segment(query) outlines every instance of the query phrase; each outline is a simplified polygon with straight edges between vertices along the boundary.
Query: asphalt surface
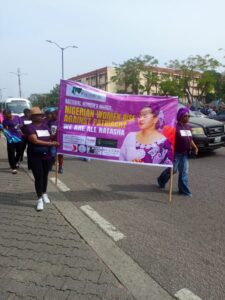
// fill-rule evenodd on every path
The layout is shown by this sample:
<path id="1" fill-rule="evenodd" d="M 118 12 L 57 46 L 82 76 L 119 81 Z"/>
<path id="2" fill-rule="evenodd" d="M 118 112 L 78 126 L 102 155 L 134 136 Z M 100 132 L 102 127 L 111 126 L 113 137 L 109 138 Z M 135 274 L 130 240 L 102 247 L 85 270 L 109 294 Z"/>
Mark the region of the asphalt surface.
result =
<path id="1" fill-rule="evenodd" d="M 120 282 L 106 265 L 80 235 L 78 231 L 70 224 L 55 206 L 54 202 L 61 201 L 62 197 L 50 183 L 49 186 L 49 195 L 52 203 L 45 206 L 44 212 L 37 212 L 35 208 L 36 196 L 34 190 L 34 183 L 28 174 L 24 169 L 20 168 L 18 174 L 12 175 L 8 165 L 3 139 L 0 142 L 0 299 L 6 300 L 13 299 L 44 299 L 91 300 L 108 299 L 133 300 L 135 299 L 125 286 Z"/>
<path id="2" fill-rule="evenodd" d="M 59 177 L 72 191 L 64 192 L 65 197 L 78 207 L 88 204 L 127 237 L 116 243 L 123 251 L 129 255 L 155 280 L 172 295 L 182 288 L 187 288 L 202 299 L 211 300 L 225 300 L 225 196 L 225 174 L 224 170 L 225 162 L 225 147 L 212 153 L 202 155 L 198 158 L 190 160 L 190 186 L 193 194 L 192 198 L 180 196 L 177 192 L 177 175 L 174 176 L 172 204 L 168 203 L 169 197 L 168 188 L 164 190 L 158 188 L 156 179 L 162 170 L 161 168 L 142 166 L 136 166 L 98 161 L 85 162 L 75 159 L 65 159 L 65 173 Z"/>

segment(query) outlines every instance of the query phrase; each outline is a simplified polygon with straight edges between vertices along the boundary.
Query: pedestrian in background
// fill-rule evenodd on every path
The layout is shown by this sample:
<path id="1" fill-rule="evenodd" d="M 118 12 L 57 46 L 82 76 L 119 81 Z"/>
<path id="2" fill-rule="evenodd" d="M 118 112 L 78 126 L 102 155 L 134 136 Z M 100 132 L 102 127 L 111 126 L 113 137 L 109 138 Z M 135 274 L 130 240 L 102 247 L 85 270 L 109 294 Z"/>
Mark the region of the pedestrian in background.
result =
<path id="1" fill-rule="evenodd" d="M 26 132 L 27 137 L 28 141 L 28 168 L 31 169 L 35 180 L 35 188 L 38 199 L 37 202 L 37 211 L 43 210 L 44 204 L 50 203 L 47 193 L 48 175 L 51 164 L 51 158 L 52 160 L 51 151 L 52 146 L 56 147 L 58 145 L 57 141 L 51 141 L 51 133 L 47 124 L 43 123 L 43 114 L 38 106 L 31 109 L 31 116 L 32 124 L 28 125 Z"/>
<path id="2" fill-rule="evenodd" d="M 193 149 L 196 156 L 198 153 L 198 149 L 194 142 L 192 138 L 191 128 L 188 123 L 189 119 L 189 109 L 185 107 L 184 108 L 180 108 L 177 114 L 176 136 L 175 139 L 175 150 L 173 162 L 173 173 L 179 172 L 178 183 L 178 189 L 180 194 L 191 197 L 192 195 L 189 189 L 188 184 L 189 166 L 188 155 L 191 149 Z M 171 169 L 167 167 L 161 174 L 158 178 L 158 183 L 161 188 L 165 188 L 166 184 L 170 178 L 170 173 Z"/>
<path id="3" fill-rule="evenodd" d="M 15 115 L 13 116 L 10 110 L 6 109 L 5 111 L 4 109 L 4 114 L 3 127 L 8 131 L 9 135 L 9 137 L 12 136 L 16 138 L 12 139 L 10 138 L 8 139 L 7 140 L 7 151 L 9 164 L 11 168 L 12 172 L 12 174 L 16 174 L 19 167 L 20 160 L 22 151 L 22 133 L 21 129 L 22 123 L 20 117 Z"/>
<path id="4" fill-rule="evenodd" d="M 24 152 L 27 146 L 28 140 L 27 142 L 26 130 L 27 126 L 33 122 L 30 119 L 30 109 L 26 108 L 23 112 L 24 112 L 24 116 L 21 117 L 21 119 L 22 125 L 21 130 L 23 134 L 22 139 L 22 149 L 20 161 L 23 161 L 23 158 Z"/>
<path id="5" fill-rule="evenodd" d="M 55 109 L 55 110 L 51 112 L 52 116 L 50 120 L 49 120 L 47 124 L 48 124 L 52 136 L 52 140 L 58 141 L 57 140 L 58 120 L 58 109 Z M 63 169 L 63 165 L 64 159 L 62 154 L 58 154 L 57 156 L 57 152 L 56 149 L 52 148 L 52 162 L 51 171 L 54 164 L 54 163 L 58 163 L 58 172 L 59 174 L 63 174 L 64 170 Z M 55 160 L 57 159 L 58 161 Z"/>

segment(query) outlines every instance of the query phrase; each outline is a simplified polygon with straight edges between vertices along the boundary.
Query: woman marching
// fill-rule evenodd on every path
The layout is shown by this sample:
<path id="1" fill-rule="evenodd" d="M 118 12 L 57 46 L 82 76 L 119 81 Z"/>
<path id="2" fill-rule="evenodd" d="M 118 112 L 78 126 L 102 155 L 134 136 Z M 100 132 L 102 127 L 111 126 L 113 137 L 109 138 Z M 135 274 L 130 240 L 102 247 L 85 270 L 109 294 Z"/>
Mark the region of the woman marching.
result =
<path id="1" fill-rule="evenodd" d="M 37 210 L 39 211 L 43 210 L 45 204 L 50 203 L 47 193 L 48 175 L 51 164 L 51 147 L 54 146 L 54 147 L 58 146 L 58 142 L 52 141 L 49 128 L 46 124 L 44 124 L 42 119 L 43 115 L 39 107 L 33 107 L 31 110 L 31 116 L 32 124 L 28 125 L 26 131 L 28 142 L 28 152 L 27 150 L 28 158 L 28 168 L 31 169 L 35 180 L 35 188 L 38 199 L 37 202 Z"/>
<path id="2" fill-rule="evenodd" d="M 177 114 L 176 138 L 175 141 L 175 150 L 173 162 L 173 173 L 179 172 L 178 185 L 179 193 L 186 196 L 192 197 L 192 194 L 188 186 L 189 160 L 188 162 L 188 152 L 192 149 L 197 156 L 198 152 L 198 149 L 194 142 L 192 138 L 191 128 L 188 123 L 189 119 L 189 109 L 185 107 L 184 108 L 180 108 Z M 157 179 L 160 188 L 165 188 L 166 184 L 170 178 L 170 168 L 166 168 Z"/>

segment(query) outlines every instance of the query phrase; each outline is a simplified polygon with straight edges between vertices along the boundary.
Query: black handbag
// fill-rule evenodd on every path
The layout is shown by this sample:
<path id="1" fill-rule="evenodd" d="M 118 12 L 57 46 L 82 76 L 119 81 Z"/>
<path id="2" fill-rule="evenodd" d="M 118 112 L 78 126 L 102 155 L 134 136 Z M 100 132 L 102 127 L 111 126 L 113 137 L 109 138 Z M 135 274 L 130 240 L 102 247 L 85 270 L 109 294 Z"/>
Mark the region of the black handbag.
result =
<path id="1" fill-rule="evenodd" d="M 50 149 L 50 147 L 40 146 L 32 145 L 31 147 L 31 151 L 32 153 L 41 157 L 45 157 L 45 156 L 49 155 Z"/>

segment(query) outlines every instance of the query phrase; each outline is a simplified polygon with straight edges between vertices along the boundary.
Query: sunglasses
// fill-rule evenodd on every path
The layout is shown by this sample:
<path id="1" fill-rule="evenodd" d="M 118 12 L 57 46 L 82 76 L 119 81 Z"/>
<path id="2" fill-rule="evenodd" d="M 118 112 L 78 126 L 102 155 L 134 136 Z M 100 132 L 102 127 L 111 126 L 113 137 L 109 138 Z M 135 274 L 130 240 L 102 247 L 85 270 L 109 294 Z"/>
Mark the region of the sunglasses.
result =
<path id="1" fill-rule="evenodd" d="M 188 117 L 189 119 L 190 115 L 185 115 L 182 117 Z"/>

